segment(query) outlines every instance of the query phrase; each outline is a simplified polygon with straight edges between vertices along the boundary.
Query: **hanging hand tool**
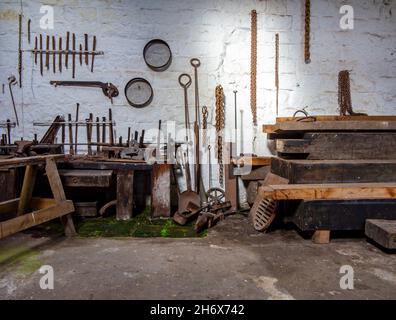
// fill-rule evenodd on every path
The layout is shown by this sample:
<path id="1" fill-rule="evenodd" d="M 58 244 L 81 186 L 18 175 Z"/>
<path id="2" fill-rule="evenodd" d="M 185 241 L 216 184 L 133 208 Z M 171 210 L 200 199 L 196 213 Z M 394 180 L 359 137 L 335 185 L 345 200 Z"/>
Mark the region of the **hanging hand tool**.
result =
<path id="1" fill-rule="evenodd" d="M 80 105 L 78 102 L 76 105 L 76 112 L 75 123 L 76 121 L 75 128 L 75 154 L 77 154 L 78 140 L 78 127 L 79 115 L 79 111 Z"/>
<path id="2" fill-rule="evenodd" d="M 240 110 L 240 124 L 241 122 L 240 129 L 240 155 L 243 156 L 244 154 L 244 150 L 243 146 L 244 148 L 243 135 L 243 110 Z"/>
<path id="3" fill-rule="evenodd" d="M 276 116 L 278 116 L 279 110 L 279 34 L 276 34 L 275 37 L 275 78 L 276 98 Z"/>
<path id="4" fill-rule="evenodd" d="M 159 120 L 158 131 L 157 139 L 156 160 L 159 161 L 160 159 L 161 154 L 160 149 L 161 133 L 161 120 Z"/>
<path id="5" fill-rule="evenodd" d="M 145 130 L 142 130 L 141 135 L 139 141 L 139 148 L 143 148 L 144 146 L 144 142 Z"/>
<path id="6" fill-rule="evenodd" d="M 97 155 L 100 151 L 100 142 L 101 144 L 100 137 L 100 122 L 99 117 L 96 117 L 96 131 L 97 147 Z"/>
<path id="7" fill-rule="evenodd" d="M 88 34 L 84 34 L 85 44 L 85 63 L 87 66 L 89 62 L 88 61 Z"/>
<path id="8" fill-rule="evenodd" d="M 80 44 L 79 47 L 79 58 L 80 66 L 82 66 L 82 53 L 83 55 L 82 48 L 82 44 Z"/>
<path id="9" fill-rule="evenodd" d="M 256 10 L 252 10 L 251 13 L 251 77 L 250 96 L 250 100 L 251 110 L 253 118 L 253 141 L 252 148 L 254 154 L 256 151 L 257 125 L 257 66 L 257 14 Z"/>
<path id="10" fill-rule="evenodd" d="M 53 57 L 53 73 L 56 73 L 56 56 L 55 52 L 56 48 L 56 43 L 55 36 L 52 36 L 52 41 Z"/>
<path id="11" fill-rule="evenodd" d="M 113 146 L 114 144 L 114 137 L 113 126 L 113 122 L 112 111 L 110 107 L 109 109 L 109 135 L 110 145 Z"/>
<path id="12" fill-rule="evenodd" d="M 201 124 L 200 120 L 199 103 L 199 92 L 198 73 L 198 69 L 201 64 L 200 60 L 196 58 L 190 59 L 190 63 L 194 69 L 195 98 L 195 120 L 194 125 L 195 147 L 195 181 L 196 191 L 200 196 L 202 202 L 206 202 L 206 195 L 202 178 L 201 173 L 201 168 L 200 153 L 201 155 L 200 146 L 200 130 Z"/>
<path id="13" fill-rule="evenodd" d="M 76 42 L 75 35 L 73 32 L 72 37 L 72 51 L 73 49 L 72 58 L 72 77 L 74 80 L 75 76 L 75 61 L 76 51 L 75 53 L 76 47 Z"/>
<path id="14" fill-rule="evenodd" d="M 87 140 L 88 150 L 88 155 L 92 155 L 92 148 L 91 144 L 92 140 L 92 129 L 93 115 L 91 112 L 89 115 L 89 119 L 86 119 Z"/>
<path id="15" fill-rule="evenodd" d="M 59 71 L 61 74 L 62 70 L 62 37 L 59 37 Z"/>
<path id="16" fill-rule="evenodd" d="M 127 146 L 130 146 L 131 142 L 131 127 L 128 127 L 128 132 L 127 141 L 126 145 L 127 143 Z"/>
<path id="17" fill-rule="evenodd" d="M 195 183 L 195 189 L 197 193 L 200 193 L 200 185 L 201 187 L 200 178 L 200 148 L 199 129 L 200 125 L 199 112 L 199 102 L 198 79 L 198 67 L 200 67 L 200 59 L 194 58 L 189 61 L 191 65 L 194 69 L 194 73 L 195 95 L 195 111 L 194 132 L 195 154 L 195 163 L 194 167 L 195 175 L 194 179 Z"/>
<path id="18" fill-rule="evenodd" d="M 72 156 L 74 154 L 73 143 L 73 136 L 71 120 L 71 115 L 69 112 L 68 116 L 69 128 L 69 145 L 70 147 L 69 152 Z"/>
<path id="19" fill-rule="evenodd" d="M 28 19 L 28 23 L 27 25 L 28 29 L 27 33 L 28 31 L 28 42 L 30 45 L 31 41 L 31 19 Z"/>
<path id="20" fill-rule="evenodd" d="M 66 69 L 68 69 L 68 65 L 69 49 L 70 32 L 68 31 L 67 30 L 66 37 L 66 42 L 65 47 L 66 45 L 65 61 L 65 65 Z"/>
<path id="21" fill-rule="evenodd" d="M 40 73 L 42 77 L 43 75 L 43 41 L 42 34 L 40 34 Z"/>
<path id="22" fill-rule="evenodd" d="M 16 120 L 17 126 L 19 126 L 19 122 L 17 112 L 16 107 L 12 90 L 12 86 L 16 84 L 17 83 L 16 80 L 15 76 L 11 75 L 8 79 L 9 89 L 12 101 L 14 112 Z"/>
<path id="23" fill-rule="evenodd" d="M 95 54 L 92 54 L 91 61 L 91 72 L 93 72 L 94 66 L 94 62 Z M 95 52 L 96 48 L 96 36 L 93 36 L 93 44 L 92 51 Z"/>
<path id="24" fill-rule="evenodd" d="M 199 207 L 201 202 L 200 197 L 196 192 L 192 191 L 191 184 L 191 179 L 189 163 L 189 152 L 188 154 L 189 146 L 189 138 L 190 122 L 189 117 L 188 98 L 188 94 L 187 90 L 190 86 L 192 82 L 191 77 L 187 74 L 183 74 L 179 76 L 179 83 L 184 91 L 185 113 L 185 122 L 186 138 L 187 151 L 184 155 L 184 162 L 187 190 L 179 195 L 178 208 L 178 212 L 181 213 L 186 212 L 190 202 L 194 204 Z M 184 81 L 185 78 L 188 81 Z"/>
<path id="25" fill-rule="evenodd" d="M 49 69 L 49 46 L 50 38 L 47 34 L 46 41 L 46 50 L 45 65 L 48 71 Z"/>
<path id="26" fill-rule="evenodd" d="M 106 142 L 106 117 L 102 117 L 102 143 L 105 144 Z"/>
<path id="27" fill-rule="evenodd" d="M 7 132 L 8 140 L 8 144 L 11 145 L 11 123 L 10 119 L 7 119 Z"/>
<path id="28" fill-rule="evenodd" d="M 235 90 L 233 91 L 234 95 L 234 118 L 235 116 L 234 123 L 235 134 L 234 151 L 234 155 L 237 156 L 237 122 L 237 90 Z"/>
<path id="29" fill-rule="evenodd" d="M 55 86 L 69 86 L 90 87 L 98 87 L 102 89 L 103 94 L 111 100 L 111 103 L 113 103 L 113 98 L 118 96 L 119 92 L 116 86 L 111 83 L 107 83 L 96 81 L 50 81 L 50 84 Z"/>
<path id="30" fill-rule="evenodd" d="M 35 65 L 37 65 L 37 61 L 38 49 L 38 39 L 36 35 L 35 40 L 34 55 L 34 61 Z"/>
<path id="31" fill-rule="evenodd" d="M 19 87 L 22 88 L 22 67 L 23 69 L 22 62 L 23 64 L 22 57 L 23 59 L 22 54 L 22 14 L 20 14 L 19 17 L 19 26 L 18 51 L 18 65 L 19 83 Z"/>

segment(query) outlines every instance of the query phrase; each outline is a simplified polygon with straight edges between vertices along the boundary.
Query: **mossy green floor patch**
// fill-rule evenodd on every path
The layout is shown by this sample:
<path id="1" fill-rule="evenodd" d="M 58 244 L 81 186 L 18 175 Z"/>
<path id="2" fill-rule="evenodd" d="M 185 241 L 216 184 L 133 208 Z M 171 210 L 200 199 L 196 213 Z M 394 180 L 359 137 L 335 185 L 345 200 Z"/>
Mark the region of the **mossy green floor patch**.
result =
<path id="1" fill-rule="evenodd" d="M 160 237 L 179 238 L 202 237 L 206 236 L 207 232 L 205 231 L 198 233 L 195 232 L 193 223 L 183 226 L 178 225 L 171 219 L 151 219 L 150 212 L 149 208 L 127 221 L 117 221 L 114 216 L 102 218 L 103 217 L 81 219 L 75 220 L 75 224 L 77 232 L 80 237 Z M 62 228 L 59 228 L 60 224 L 57 219 L 55 221 L 42 225 L 41 231 L 50 234 L 62 233 L 63 232 Z"/>
<path id="2" fill-rule="evenodd" d="M 15 247 L 5 248 L 1 248 L 0 253 L 0 268 L 12 267 L 18 274 L 28 275 L 34 272 L 40 268 L 44 264 L 39 258 L 39 254 L 37 251 L 24 246 L 17 246 Z"/>

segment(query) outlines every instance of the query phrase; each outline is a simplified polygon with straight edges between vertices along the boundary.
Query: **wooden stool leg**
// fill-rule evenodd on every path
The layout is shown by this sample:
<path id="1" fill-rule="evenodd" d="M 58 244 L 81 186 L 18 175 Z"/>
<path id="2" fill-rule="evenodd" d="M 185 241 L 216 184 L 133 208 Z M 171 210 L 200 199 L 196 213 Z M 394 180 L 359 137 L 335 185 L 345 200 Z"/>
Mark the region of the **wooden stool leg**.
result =
<path id="1" fill-rule="evenodd" d="M 46 172 L 52 192 L 54 197 L 57 202 L 61 202 L 66 201 L 66 197 L 60 177 L 57 168 L 54 158 L 47 158 L 46 161 Z M 60 218 L 64 227 L 66 236 L 72 236 L 76 235 L 75 229 L 71 214 L 69 214 Z"/>
<path id="2" fill-rule="evenodd" d="M 313 243 L 318 244 L 329 244 L 330 242 L 330 230 L 316 230 L 312 238 Z"/>
<path id="3" fill-rule="evenodd" d="M 19 216 L 25 214 L 29 208 L 37 175 L 37 166 L 35 165 L 27 165 L 25 173 L 20 198 L 18 205 L 17 216 Z"/>

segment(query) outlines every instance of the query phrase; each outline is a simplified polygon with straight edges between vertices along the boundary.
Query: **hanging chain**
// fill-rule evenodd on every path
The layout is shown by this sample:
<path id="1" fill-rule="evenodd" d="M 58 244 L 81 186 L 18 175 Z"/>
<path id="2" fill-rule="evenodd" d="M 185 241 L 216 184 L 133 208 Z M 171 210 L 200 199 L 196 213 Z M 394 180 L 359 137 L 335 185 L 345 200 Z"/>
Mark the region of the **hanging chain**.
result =
<path id="1" fill-rule="evenodd" d="M 208 108 L 205 106 L 203 106 L 202 109 L 202 121 L 203 139 L 203 146 L 207 147 L 206 146 L 208 142 L 207 139 L 207 126 L 208 112 Z"/>
<path id="2" fill-rule="evenodd" d="M 311 62 L 310 57 L 310 32 L 311 14 L 310 12 L 311 8 L 311 4 L 310 0 L 305 0 L 305 25 L 304 44 L 304 59 L 306 64 L 307 64 Z"/>
<path id="3" fill-rule="evenodd" d="M 279 34 L 276 34 L 275 37 L 275 78 L 276 98 L 276 116 L 278 116 L 279 110 Z"/>
<path id="4" fill-rule="evenodd" d="M 218 85 L 215 90 L 216 106 L 216 111 L 215 119 L 216 123 L 215 128 L 216 126 L 217 148 L 217 157 L 219 165 L 219 181 L 221 186 L 223 187 L 224 177 L 223 154 L 223 136 L 225 125 L 225 113 L 224 92 L 222 86 Z"/>
<path id="5" fill-rule="evenodd" d="M 349 71 L 347 70 L 343 70 L 339 72 L 338 79 L 338 100 L 340 115 L 343 116 L 347 115 L 348 112 L 351 115 L 366 115 L 368 114 L 362 113 L 357 113 L 353 111 L 351 99 L 350 84 L 350 80 Z"/>
<path id="6" fill-rule="evenodd" d="M 257 127 L 257 117 L 256 94 L 256 86 L 257 64 L 257 14 L 255 10 L 252 10 L 251 13 L 251 93 L 250 91 L 251 97 L 250 102 L 251 106 L 251 110 L 253 118 L 253 125 Z"/>

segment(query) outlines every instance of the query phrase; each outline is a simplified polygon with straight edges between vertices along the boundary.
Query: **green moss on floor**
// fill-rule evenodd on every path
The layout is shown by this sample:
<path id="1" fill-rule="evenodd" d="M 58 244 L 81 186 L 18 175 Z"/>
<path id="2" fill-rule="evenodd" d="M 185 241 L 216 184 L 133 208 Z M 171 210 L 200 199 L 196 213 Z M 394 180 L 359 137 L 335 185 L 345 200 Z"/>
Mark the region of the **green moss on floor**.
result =
<path id="1" fill-rule="evenodd" d="M 6 248 L 2 248 L 0 252 L 0 268 L 7 266 L 9 266 L 16 270 L 16 273 L 23 275 L 29 275 L 37 270 L 44 264 L 39 258 L 38 252 L 34 250 L 24 246 L 18 246 L 16 247 Z"/>
<path id="2" fill-rule="evenodd" d="M 102 218 L 103 217 L 79 219 L 75 224 L 77 232 L 80 237 L 161 237 L 178 238 L 203 237 L 207 235 L 206 231 L 197 234 L 194 230 L 194 225 L 193 223 L 183 226 L 178 225 L 171 219 L 151 219 L 150 208 L 146 208 L 143 212 L 137 215 L 130 220 L 124 221 L 117 221 L 114 216 Z M 42 225 L 42 231 L 49 234 L 63 233 L 63 229 L 59 228 L 60 224 L 58 220 Z"/>

